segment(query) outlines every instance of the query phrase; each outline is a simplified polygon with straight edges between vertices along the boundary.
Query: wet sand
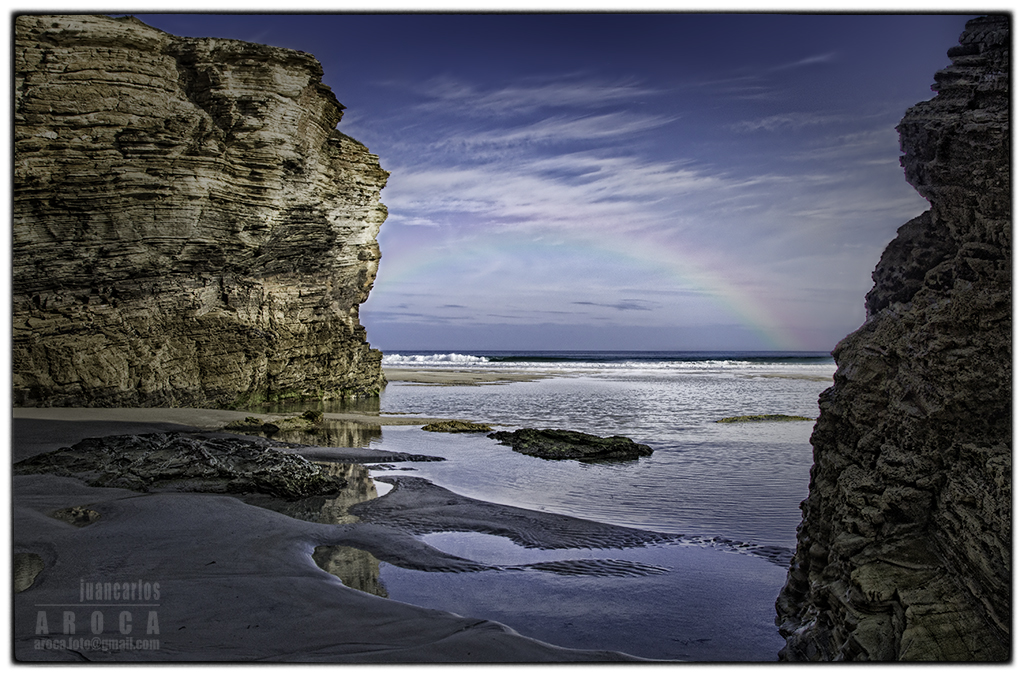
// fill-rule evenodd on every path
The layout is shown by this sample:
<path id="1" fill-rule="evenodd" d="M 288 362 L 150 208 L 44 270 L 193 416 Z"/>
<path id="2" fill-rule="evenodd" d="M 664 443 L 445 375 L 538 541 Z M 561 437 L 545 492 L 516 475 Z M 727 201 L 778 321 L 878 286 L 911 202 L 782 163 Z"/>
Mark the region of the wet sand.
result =
<path id="1" fill-rule="evenodd" d="M 518 371 L 499 369 L 462 369 L 458 370 L 401 368 L 390 367 L 382 369 L 389 382 L 419 385 L 439 385 L 443 386 L 466 385 L 484 385 L 534 381 L 566 374 L 555 370 L 541 371 Z M 798 372 L 774 372 L 762 373 L 740 374 L 745 378 L 774 378 L 807 380 L 823 382 L 832 382 L 833 376 L 810 375 Z M 583 373 L 578 370 L 573 373 Z"/>
<path id="2" fill-rule="evenodd" d="M 558 371 L 515 371 L 500 369 L 464 369 L 454 370 L 399 368 L 389 367 L 383 369 L 386 378 L 393 383 L 452 386 L 459 385 L 484 385 L 534 381 L 559 375 Z"/>
<path id="3" fill-rule="evenodd" d="M 808 380 L 818 382 L 833 382 L 833 376 L 825 376 L 811 375 L 799 373 L 760 373 L 758 374 L 745 375 L 740 377 L 753 378 L 776 378 L 785 379 Z"/>
<path id="4" fill-rule="evenodd" d="M 14 656 L 18 661 L 203 662 L 238 661 L 388 663 L 629 661 L 621 652 L 565 649 L 525 637 L 499 623 L 460 616 L 387 600 L 349 588 L 314 563 L 313 552 L 319 546 L 347 546 L 372 550 L 387 562 L 417 570 L 456 570 L 477 564 L 439 551 L 386 522 L 323 524 L 293 518 L 228 495 L 167 492 L 139 493 L 122 489 L 89 486 L 76 479 L 42 474 L 13 476 L 12 552 L 19 564 L 34 563 L 23 577 L 31 586 L 14 595 Z M 78 442 L 84 437 L 189 430 L 210 432 L 246 413 L 192 409 L 15 409 L 12 433 L 14 461 Z M 51 516 L 55 510 L 85 506 L 100 517 L 81 527 Z M 131 599 L 109 597 L 86 599 L 85 589 L 96 583 L 131 592 Z M 159 585 L 159 597 L 141 598 L 142 591 Z M 425 498 L 419 513 L 433 509 Z M 340 455 L 360 449 L 330 449 Z"/>
<path id="5" fill-rule="evenodd" d="M 256 415 L 265 421 L 271 422 L 295 416 L 296 412 L 275 414 L 209 409 L 181 408 L 16 408 L 14 412 L 14 419 L 51 420 L 98 423 L 109 422 L 144 424 L 174 424 L 208 430 L 220 429 L 232 422 Z M 365 412 L 325 412 L 324 417 L 331 420 L 353 423 L 369 427 L 387 425 L 424 425 L 437 420 L 437 418 L 396 414 Z"/>

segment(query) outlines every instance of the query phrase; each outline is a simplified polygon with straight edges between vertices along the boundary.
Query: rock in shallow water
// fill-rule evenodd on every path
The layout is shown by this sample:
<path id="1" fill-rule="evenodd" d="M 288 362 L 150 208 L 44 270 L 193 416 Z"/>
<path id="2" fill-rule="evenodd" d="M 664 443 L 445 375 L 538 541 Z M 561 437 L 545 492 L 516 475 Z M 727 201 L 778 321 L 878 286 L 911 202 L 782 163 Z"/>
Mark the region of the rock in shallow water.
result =
<path id="1" fill-rule="evenodd" d="M 814 419 L 800 416 L 777 414 L 761 414 L 759 415 L 747 415 L 723 418 L 715 421 L 717 423 L 759 422 L 778 422 L 801 421 L 811 421 Z"/>
<path id="2" fill-rule="evenodd" d="M 493 428 L 485 424 L 461 420 L 444 420 L 431 423 L 421 428 L 425 431 L 434 432 L 457 433 L 468 433 L 491 432 Z"/>
<path id="3" fill-rule="evenodd" d="M 624 436 L 601 437 L 569 430 L 524 428 L 513 432 L 499 431 L 488 435 L 489 438 L 498 440 L 500 444 L 511 446 L 514 451 L 527 455 L 547 459 L 573 459 L 583 461 L 623 460 L 633 460 L 653 454 L 653 449 L 645 445 L 636 443 Z"/>
<path id="4" fill-rule="evenodd" d="M 234 421 L 224 426 L 224 431 L 239 433 L 253 432 L 258 433 L 274 433 L 283 430 L 308 430 L 324 422 L 323 412 L 313 411 L 306 411 L 303 415 L 266 421 L 255 416 L 248 416 L 243 419 Z"/>

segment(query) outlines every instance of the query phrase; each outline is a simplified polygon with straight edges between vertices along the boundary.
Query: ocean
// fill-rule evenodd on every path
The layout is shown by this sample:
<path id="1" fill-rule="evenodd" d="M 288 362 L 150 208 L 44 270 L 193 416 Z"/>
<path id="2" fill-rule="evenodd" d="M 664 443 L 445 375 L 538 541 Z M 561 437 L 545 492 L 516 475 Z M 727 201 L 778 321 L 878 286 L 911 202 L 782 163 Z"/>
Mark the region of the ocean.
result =
<path id="1" fill-rule="evenodd" d="M 385 426 L 369 447 L 446 457 L 447 462 L 411 463 L 370 472 L 383 494 L 389 475 L 419 476 L 466 497 L 680 536 L 670 543 L 622 550 L 528 550 L 503 537 L 474 533 L 433 533 L 422 538 L 441 550 L 487 563 L 516 564 L 565 559 L 596 558 L 632 561 L 662 572 L 639 576 L 572 576 L 534 570 L 469 573 L 427 573 L 380 563 L 380 583 L 391 599 L 506 623 L 520 633 L 565 647 L 613 649 L 647 658 L 692 661 L 774 661 L 783 643 L 774 626 L 774 601 L 783 584 L 801 516 L 800 503 L 807 495 L 812 452 L 809 442 L 820 392 L 830 385 L 835 365 L 829 353 L 729 352 L 407 352 L 385 352 L 383 367 L 425 370 L 488 370 L 536 373 L 545 377 L 525 382 L 452 386 L 391 382 L 380 397 L 381 413 L 466 419 L 504 429 L 527 427 L 569 429 L 604 436 L 623 435 L 653 448 L 654 454 L 632 462 L 590 463 L 545 460 L 521 455 L 482 434 L 431 433 L 410 426 Z M 720 423 L 721 418 L 764 414 L 798 415 L 812 420 Z"/>

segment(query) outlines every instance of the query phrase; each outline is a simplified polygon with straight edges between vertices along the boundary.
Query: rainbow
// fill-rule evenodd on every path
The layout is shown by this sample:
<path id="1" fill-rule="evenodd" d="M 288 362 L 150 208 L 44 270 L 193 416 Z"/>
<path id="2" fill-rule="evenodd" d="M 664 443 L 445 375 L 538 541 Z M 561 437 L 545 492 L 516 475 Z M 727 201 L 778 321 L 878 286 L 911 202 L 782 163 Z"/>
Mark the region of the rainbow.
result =
<path id="1" fill-rule="evenodd" d="M 559 243 L 498 238 L 469 243 L 459 248 L 426 250 L 409 246 L 384 249 L 375 287 L 379 294 L 438 270 L 455 267 L 463 260 L 479 260 L 485 257 L 519 256 L 526 260 L 540 256 L 564 255 L 568 251 L 598 266 L 616 265 L 630 267 L 666 278 L 688 293 L 697 293 L 713 300 L 716 306 L 759 337 L 766 350 L 809 350 L 807 342 L 794 327 L 786 312 L 731 279 L 720 270 L 712 268 L 693 254 L 682 250 L 679 245 L 667 245 L 641 238 L 604 243 L 582 238 L 565 238 Z"/>

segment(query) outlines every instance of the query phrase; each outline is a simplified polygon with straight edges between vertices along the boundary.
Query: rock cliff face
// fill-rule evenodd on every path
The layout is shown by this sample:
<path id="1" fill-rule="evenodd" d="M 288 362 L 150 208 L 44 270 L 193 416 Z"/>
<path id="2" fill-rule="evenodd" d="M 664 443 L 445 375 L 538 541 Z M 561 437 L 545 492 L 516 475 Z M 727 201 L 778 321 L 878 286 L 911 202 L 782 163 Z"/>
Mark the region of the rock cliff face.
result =
<path id="1" fill-rule="evenodd" d="M 833 351 L 838 367 L 833 386 L 820 395 L 820 416 L 811 439 L 815 460 L 795 557 L 777 605 L 779 629 L 788 642 L 779 657 L 793 660 L 1007 660 L 1010 654 L 1011 554 L 1011 203 L 1009 167 L 1009 18 L 988 17 L 969 21 L 958 45 L 947 52 L 953 65 L 936 74 L 935 98 L 912 107 L 899 125 L 906 178 L 931 204 L 930 210 L 901 227 L 873 273 L 875 285 L 867 297 L 868 320 Z"/>
<path id="2" fill-rule="evenodd" d="M 364 146 L 336 130 L 343 108 L 322 80 L 320 63 L 305 53 L 230 40 L 177 38 L 133 20 L 86 16 L 18 16 L 15 22 L 14 79 L 13 312 L 13 387 L 16 406 L 232 406 L 267 400 L 373 395 L 384 385 L 379 352 L 369 348 L 357 312 L 373 284 L 380 252 L 375 239 L 387 211 L 378 199 L 388 175 Z"/>

